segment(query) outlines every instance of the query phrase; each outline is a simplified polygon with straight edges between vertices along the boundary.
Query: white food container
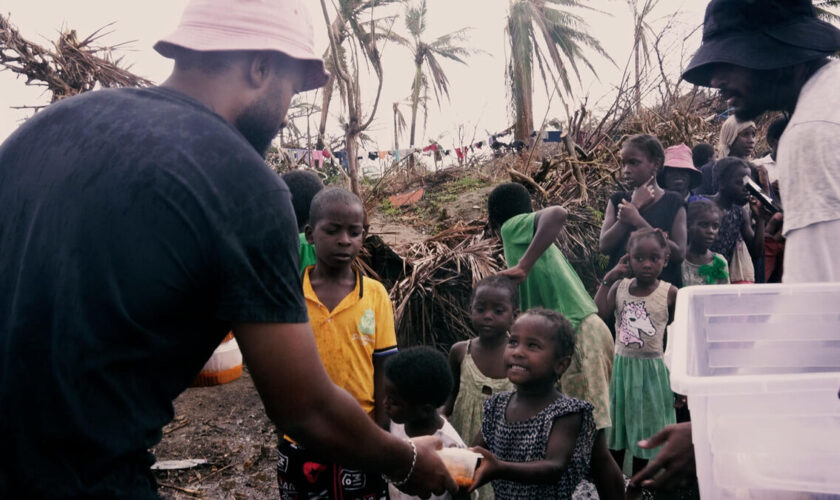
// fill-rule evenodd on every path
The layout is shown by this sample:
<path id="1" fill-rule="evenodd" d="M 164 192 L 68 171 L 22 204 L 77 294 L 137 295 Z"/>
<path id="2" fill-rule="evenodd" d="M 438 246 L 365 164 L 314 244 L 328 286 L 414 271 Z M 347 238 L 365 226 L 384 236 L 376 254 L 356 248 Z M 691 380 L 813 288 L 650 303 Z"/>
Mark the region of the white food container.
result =
<path id="1" fill-rule="evenodd" d="M 751 498 L 772 499 L 840 498 L 840 306 L 840 283 L 814 284 L 722 285 L 689 287 L 679 291 L 674 322 L 669 329 L 668 338 L 671 361 L 671 385 L 673 390 L 688 397 L 701 497 L 705 499 Z"/>

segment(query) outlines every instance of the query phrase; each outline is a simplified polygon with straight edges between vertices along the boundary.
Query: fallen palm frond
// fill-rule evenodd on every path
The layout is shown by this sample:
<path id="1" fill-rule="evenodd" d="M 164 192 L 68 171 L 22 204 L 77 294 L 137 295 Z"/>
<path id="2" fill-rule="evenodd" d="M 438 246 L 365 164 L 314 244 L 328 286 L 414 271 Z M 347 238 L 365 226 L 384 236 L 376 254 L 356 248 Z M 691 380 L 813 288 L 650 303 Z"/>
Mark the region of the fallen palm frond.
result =
<path id="1" fill-rule="evenodd" d="M 503 269 L 503 262 L 500 258 L 501 248 L 498 239 L 485 237 L 483 225 L 475 224 L 466 225 L 460 224 L 445 231 L 428 240 L 416 244 L 409 248 L 406 260 L 412 263 L 412 270 L 391 289 L 391 297 L 395 307 L 395 321 L 399 345 L 405 346 L 421 344 L 447 349 L 455 342 L 469 338 L 471 332 L 469 303 L 473 287 L 478 281 Z"/>
<path id="2" fill-rule="evenodd" d="M 94 89 L 97 85 L 103 87 L 149 86 L 151 82 L 135 75 L 120 66 L 122 58 L 113 59 L 113 53 L 116 49 L 124 47 L 125 43 L 108 46 L 98 46 L 94 44 L 109 33 L 103 31 L 107 26 L 80 40 L 74 30 L 65 30 L 60 33 L 59 39 L 48 48 L 41 46 L 22 37 L 16 28 L 10 24 L 8 19 L 0 14 L 0 68 L 25 76 L 27 85 L 46 87 L 51 94 L 51 102 Z M 27 106 L 36 109 L 44 106 Z"/>

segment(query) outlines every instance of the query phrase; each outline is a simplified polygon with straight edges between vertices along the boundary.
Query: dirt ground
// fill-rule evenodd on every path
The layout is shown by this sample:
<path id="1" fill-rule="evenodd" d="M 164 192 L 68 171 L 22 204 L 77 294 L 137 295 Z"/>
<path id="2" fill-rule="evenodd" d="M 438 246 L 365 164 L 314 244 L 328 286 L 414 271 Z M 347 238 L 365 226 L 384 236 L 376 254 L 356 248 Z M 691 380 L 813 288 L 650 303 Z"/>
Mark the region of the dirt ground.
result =
<path id="1" fill-rule="evenodd" d="M 429 236 L 419 231 L 413 227 L 399 222 L 384 216 L 378 212 L 374 212 L 370 217 L 370 233 L 378 235 L 386 243 L 399 253 L 400 250 L 416 242 L 421 241 Z"/>
<path id="2" fill-rule="evenodd" d="M 206 459 L 208 464 L 189 469 L 173 471 L 156 471 L 161 497 L 171 499 L 205 499 L 242 500 L 247 499 L 260 500 L 277 498 L 278 494 L 274 470 L 277 436 L 274 427 L 267 418 L 261 401 L 245 367 L 242 377 L 230 383 L 219 386 L 188 389 L 174 401 L 175 417 L 164 429 L 162 442 L 152 450 L 158 460 Z"/>

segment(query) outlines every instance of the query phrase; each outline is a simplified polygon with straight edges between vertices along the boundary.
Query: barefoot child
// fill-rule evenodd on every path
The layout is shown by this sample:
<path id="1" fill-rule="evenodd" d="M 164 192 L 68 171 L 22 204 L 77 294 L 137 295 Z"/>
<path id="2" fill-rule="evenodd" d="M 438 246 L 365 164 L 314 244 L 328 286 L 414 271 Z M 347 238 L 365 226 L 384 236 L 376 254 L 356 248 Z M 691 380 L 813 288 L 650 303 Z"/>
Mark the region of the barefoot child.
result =
<path id="1" fill-rule="evenodd" d="M 305 229 L 307 240 L 315 245 L 316 265 L 305 268 L 303 279 L 303 291 L 318 351 L 325 369 L 334 383 L 349 392 L 378 424 L 385 427 L 387 419 L 384 409 L 384 360 L 397 351 L 392 308 L 388 293 L 379 282 L 362 276 L 352 265 L 360 250 L 364 236 L 365 213 L 361 200 L 355 195 L 340 188 L 329 188 L 318 193 L 312 201 L 309 222 Z M 347 499 L 378 498 L 386 494 L 388 488 L 379 474 L 371 474 L 332 463 L 314 452 L 303 448 L 284 437 L 278 445 L 279 458 L 277 468 L 281 498 L 343 498 Z"/>
<path id="2" fill-rule="evenodd" d="M 716 239 L 720 228 L 721 218 L 721 212 L 716 204 L 708 200 L 699 200 L 689 203 L 687 210 L 688 247 L 685 259 L 682 264 L 682 274 L 683 286 L 718 284 L 729 284 L 728 264 L 726 260 L 721 254 L 713 252 L 709 249 Z"/>
<path id="3" fill-rule="evenodd" d="M 471 322 L 478 337 L 454 344 L 450 351 L 449 362 L 454 380 L 453 389 L 447 404 L 446 411 L 455 429 L 471 443 L 481 430 L 483 402 L 495 393 L 513 390 L 513 384 L 507 379 L 503 356 L 507 343 L 508 332 L 518 312 L 519 295 L 517 286 L 509 277 L 494 275 L 479 281 L 474 289 L 471 304 Z M 488 485 L 478 489 L 480 500 L 493 500 L 493 489 Z"/>
<path id="4" fill-rule="evenodd" d="M 628 256 L 622 259 L 616 267 L 605 275 L 605 283 L 613 282 L 609 287 L 602 283 L 595 297 L 601 317 L 607 317 L 614 312 L 616 321 L 615 361 L 610 388 L 612 427 L 608 433 L 608 445 L 618 463 L 623 464 L 625 448 L 632 452 L 634 474 L 644 468 L 648 460 L 655 456 L 656 451 L 639 448 L 637 443 L 655 433 L 667 425 L 675 423 L 674 398 L 670 388 L 668 372 L 663 361 L 664 334 L 676 299 L 677 288 L 669 283 L 658 278 L 668 258 L 668 241 L 660 230 L 644 229 L 632 233 L 628 242 Z M 634 278 L 626 278 L 631 270 Z"/>
<path id="5" fill-rule="evenodd" d="M 545 309 L 533 309 L 520 316 L 513 325 L 504 356 L 508 378 L 516 387 L 516 391 L 494 394 L 484 404 L 484 419 L 476 450 L 485 457 L 476 474 L 476 486 L 491 480 L 496 499 L 570 499 L 577 485 L 592 467 L 593 476 L 605 478 L 599 491 L 600 498 L 623 498 L 624 484 L 617 466 L 608 453 L 603 435 L 597 432 L 590 403 L 566 396 L 556 389 L 556 381 L 570 365 L 574 350 L 575 334 L 571 323 L 557 312 Z"/>
<path id="6" fill-rule="evenodd" d="M 433 435 L 439 437 L 445 447 L 466 448 L 466 444 L 448 421 L 438 413 L 437 409 L 444 404 L 451 392 L 453 381 L 445 356 L 441 353 L 429 347 L 414 347 L 399 352 L 389 357 L 385 365 L 384 391 L 385 395 L 385 410 L 390 419 L 390 433 L 403 439 Z M 390 500 L 405 500 L 420 498 L 403 493 L 393 486 L 389 486 Z M 450 499 L 451 495 L 447 493 L 441 496 L 432 495 L 431 499 Z"/>

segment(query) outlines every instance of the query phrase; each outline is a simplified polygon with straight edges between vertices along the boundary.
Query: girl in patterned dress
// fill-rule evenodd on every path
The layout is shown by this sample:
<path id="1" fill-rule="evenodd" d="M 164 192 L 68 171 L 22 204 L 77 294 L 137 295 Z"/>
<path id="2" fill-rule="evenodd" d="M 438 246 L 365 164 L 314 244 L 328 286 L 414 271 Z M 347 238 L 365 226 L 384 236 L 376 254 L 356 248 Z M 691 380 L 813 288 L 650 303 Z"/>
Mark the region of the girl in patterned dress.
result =
<path id="1" fill-rule="evenodd" d="M 657 452 L 638 447 L 638 441 L 645 439 L 667 425 L 675 423 L 674 399 L 669 383 L 669 375 L 663 360 L 665 327 L 670 322 L 678 288 L 658 278 L 668 258 L 668 242 L 660 230 L 646 229 L 633 232 L 628 242 L 628 256 L 623 258 L 615 268 L 608 272 L 595 297 L 601 316 L 606 317 L 615 312 L 616 336 L 614 368 L 610 389 L 612 427 L 608 433 L 608 445 L 617 463 L 623 464 L 625 450 L 629 449 L 633 457 L 633 473 L 640 471 Z M 627 278 L 631 270 L 634 278 Z"/>
<path id="2" fill-rule="evenodd" d="M 484 416 L 476 450 L 484 457 L 475 476 L 473 489 L 491 480 L 496 499 L 570 499 L 577 485 L 590 470 L 601 498 L 624 498 L 624 484 L 620 470 L 608 452 L 603 434 L 596 431 L 590 403 L 566 396 L 556 389 L 555 382 L 569 366 L 574 349 L 574 329 L 568 320 L 555 311 L 535 308 L 519 317 L 512 327 L 504 355 L 507 377 L 516 387 L 516 391 L 493 394 L 484 404 Z"/>

